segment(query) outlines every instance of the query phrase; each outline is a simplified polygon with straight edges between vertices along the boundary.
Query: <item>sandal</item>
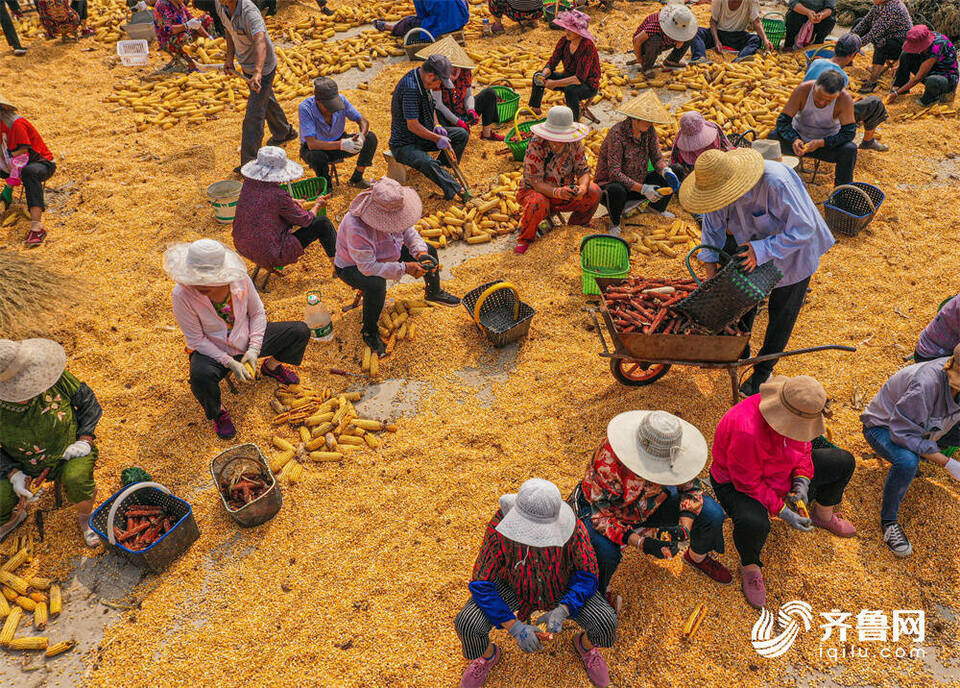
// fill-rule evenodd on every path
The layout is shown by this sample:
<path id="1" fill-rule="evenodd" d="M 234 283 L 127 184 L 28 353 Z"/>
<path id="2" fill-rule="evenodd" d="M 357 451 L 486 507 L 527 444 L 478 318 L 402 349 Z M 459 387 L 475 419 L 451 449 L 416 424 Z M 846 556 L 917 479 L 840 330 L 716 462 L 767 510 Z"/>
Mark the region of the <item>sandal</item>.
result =
<path id="1" fill-rule="evenodd" d="M 40 246 L 43 242 L 47 234 L 46 230 L 41 228 L 39 231 L 31 230 L 29 231 L 24 244 L 29 248 L 34 248 Z"/>
<path id="2" fill-rule="evenodd" d="M 480 138 L 483 140 L 487 140 L 501 142 L 505 140 L 503 136 L 495 132 L 491 132 L 489 135 L 481 134 Z"/>

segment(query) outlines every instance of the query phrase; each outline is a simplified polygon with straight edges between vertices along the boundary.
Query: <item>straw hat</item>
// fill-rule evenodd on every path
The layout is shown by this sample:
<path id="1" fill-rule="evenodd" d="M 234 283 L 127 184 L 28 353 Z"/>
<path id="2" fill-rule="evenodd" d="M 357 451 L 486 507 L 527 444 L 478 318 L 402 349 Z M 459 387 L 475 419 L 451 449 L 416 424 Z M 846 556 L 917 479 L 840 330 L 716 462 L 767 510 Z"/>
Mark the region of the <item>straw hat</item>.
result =
<path id="1" fill-rule="evenodd" d="M 796 441 L 809 442 L 826 431 L 823 412 L 827 399 L 826 391 L 815 378 L 805 375 L 795 377 L 775 376 L 759 386 L 760 399 L 759 409 L 766 422 L 778 433 Z"/>
<path id="2" fill-rule="evenodd" d="M 943 369 L 946 373 L 951 387 L 956 389 L 960 387 L 960 343 L 955 348 L 952 354 L 944 364 Z"/>
<path id="3" fill-rule="evenodd" d="M 779 162 L 792 168 L 796 168 L 799 164 L 799 158 L 795 156 L 784 156 L 782 153 L 782 148 L 779 140 L 762 139 L 751 142 L 751 148 L 761 154 L 764 159 Z"/>
<path id="4" fill-rule="evenodd" d="M 350 204 L 349 212 L 371 228 L 380 232 L 392 234 L 400 234 L 417 222 L 422 214 L 422 203 L 415 189 L 401 185 L 391 178 L 385 177 L 373 183 L 370 189 L 357 195 Z"/>
<path id="5" fill-rule="evenodd" d="M 621 114 L 631 118 L 657 124 L 668 124 L 673 121 L 673 117 L 662 103 L 653 90 L 645 90 L 616 111 Z"/>
<path id="6" fill-rule="evenodd" d="M 459 44 L 455 41 L 453 37 L 449 35 L 435 42 L 430 44 L 418 52 L 415 56 L 425 59 L 434 54 L 441 55 L 447 57 L 453 67 L 464 69 L 472 69 L 476 68 L 476 64 Z"/>
<path id="7" fill-rule="evenodd" d="M 247 178 L 264 182 L 281 183 L 293 181 L 304 175 L 303 166 L 288 158 L 284 149 L 276 146 L 264 146 L 258 151 L 257 158 L 244 164 L 241 169 L 241 174 Z"/>
<path id="8" fill-rule="evenodd" d="M 698 475 L 705 465 L 708 457 L 707 443 L 701 432 L 692 424 L 664 411 L 634 410 L 617 415 L 608 424 L 607 437 L 611 447 L 620 462 L 641 478 L 662 485 L 672 486 L 684 484 Z"/>
<path id="9" fill-rule="evenodd" d="M 546 480 L 534 478 L 525 481 L 516 494 L 505 494 L 500 499 L 500 507 L 504 514 L 496 529 L 503 536 L 515 542 L 533 547 L 559 547 L 564 545 L 573 534 L 577 519 L 571 507 L 563 501 L 556 485 Z"/>
<path id="10" fill-rule="evenodd" d="M 18 341 L 4 339 L 0 340 L 0 401 L 16 403 L 25 402 L 42 393 L 54 385 L 64 372 L 66 363 L 66 355 L 62 346 L 58 343 L 48 339 L 35 338 Z"/>
<path id="11" fill-rule="evenodd" d="M 585 13 L 578 10 L 569 10 L 571 11 L 560 12 L 555 18 L 554 23 L 558 26 L 571 31 L 591 41 L 596 42 L 594 35 L 590 32 L 588 28 L 590 16 Z"/>
<path id="12" fill-rule="evenodd" d="M 184 286 L 221 286 L 245 279 L 247 276 L 245 264 L 240 256 L 216 240 L 208 239 L 202 239 L 189 243 L 177 243 L 168 248 L 163 257 L 163 268 L 172 280 Z"/>
<path id="13" fill-rule="evenodd" d="M 689 41 L 696 35 L 698 28 L 698 22 L 692 11 L 686 5 L 673 2 L 659 11 L 659 21 L 661 28 L 666 35 L 674 41 L 685 42 Z"/>
<path id="14" fill-rule="evenodd" d="M 588 134 L 588 126 L 574 121 L 572 110 L 565 106 L 554 106 L 548 112 L 546 121 L 532 126 L 530 131 L 534 134 L 549 141 L 564 143 L 572 143 L 582 139 Z"/>
<path id="15" fill-rule="evenodd" d="M 740 148 L 730 151 L 708 150 L 698 157 L 693 170 L 682 183 L 679 195 L 681 204 L 689 213 L 706 213 L 721 209 L 729 205 L 744 195 L 757 184 L 764 172 L 764 159 L 759 153 L 751 149 Z"/>
<path id="16" fill-rule="evenodd" d="M 0 108 L 7 109 L 12 111 L 16 111 L 17 109 L 16 105 L 10 101 L 4 96 L 0 93 Z"/>

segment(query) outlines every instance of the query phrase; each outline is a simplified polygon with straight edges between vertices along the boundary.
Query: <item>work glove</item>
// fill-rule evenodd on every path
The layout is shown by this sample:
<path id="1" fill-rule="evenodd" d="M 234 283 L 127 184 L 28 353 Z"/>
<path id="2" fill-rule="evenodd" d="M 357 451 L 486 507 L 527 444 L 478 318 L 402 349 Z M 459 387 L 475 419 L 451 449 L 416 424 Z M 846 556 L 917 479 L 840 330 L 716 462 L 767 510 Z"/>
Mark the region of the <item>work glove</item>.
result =
<path id="1" fill-rule="evenodd" d="M 467 122 L 462 119 L 458 119 L 456 125 L 457 126 L 464 129 L 469 129 L 469 125 L 470 126 Z"/>
<path id="2" fill-rule="evenodd" d="M 354 140 L 356 141 L 360 148 L 362 148 L 365 142 L 365 136 L 361 133 L 363 132 L 359 132 L 355 135 Z"/>
<path id="3" fill-rule="evenodd" d="M 470 121 L 470 124 L 474 124 L 480 120 L 480 115 L 474 110 L 472 109 L 467 112 L 468 117 Z"/>
<path id="4" fill-rule="evenodd" d="M 359 152 L 362 146 L 354 138 L 344 138 L 339 141 L 339 146 L 340 150 L 349 154 L 355 154 Z"/>
<path id="5" fill-rule="evenodd" d="M 810 503 L 808 495 L 809 490 L 810 480 L 805 477 L 798 476 L 793 478 L 792 482 L 791 491 L 795 496 L 796 499 L 801 500 L 806 504 Z"/>
<path id="6" fill-rule="evenodd" d="M 810 518 L 806 518 L 788 508 L 785 504 L 778 516 L 792 527 L 803 532 L 808 532 L 814 529 Z"/>
<path id="7" fill-rule="evenodd" d="M 249 347 L 241 359 L 241 364 L 248 364 L 255 369 L 257 365 L 260 352 L 259 350 L 253 347 Z"/>
<path id="8" fill-rule="evenodd" d="M 244 366 L 242 362 L 230 359 L 227 366 L 240 381 L 247 383 L 253 382 L 253 378 L 248 369 Z"/>
<path id="9" fill-rule="evenodd" d="M 538 630 L 535 626 L 529 625 L 518 620 L 507 630 L 516 640 L 520 648 L 526 653 L 532 653 L 540 650 L 542 646 L 540 641 L 536 634 Z"/>
<path id="10" fill-rule="evenodd" d="M 89 455 L 91 453 L 92 447 L 90 443 L 86 440 L 79 440 L 69 445 L 65 450 L 62 457 L 64 460 L 68 460 Z"/>
<path id="11" fill-rule="evenodd" d="M 560 604 L 548 613 L 541 616 L 536 622 L 538 625 L 546 621 L 546 628 L 548 633 L 559 633 L 562 629 L 562 625 L 564 620 L 569 617 L 570 613 L 569 609 L 564 604 Z"/>
<path id="12" fill-rule="evenodd" d="M 200 28 L 202 24 L 200 19 L 196 17 L 191 17 L 185 24 L 187 28 L 195 30 Z"/>
<path id="13" fill-rule="evenodd" d="M 438 149 L 443 150 L 452 150 L 450 139 L 442 135 L 436 143 Z"/>
<path id="14" fill-rule="evenodd" d="M 640 544 L 641 548 L 644 553 L 660 559 L 669 558 L 677 555 L 679 551 L 679 543 L 657 539 L 650 537 L 643 537 Z M 670 553 L 668 558 L 662 551 L 665 547 Z"/>
<path id="15" fill-rule="evenodd" d="M 29 154 L 22 154 L 11 158 L 11 171 L 9 176 L 6 181 L 6 185 L 13 187 L 19 186 L 21 184 L 21 180 L 20 176 L 23 168 L 26 166 L 29 161 Z"/>
<path id="16" fill-rule="evenodd" d="M 676 192 L 680 189 L 680 181 L 674 172 L 670 168 L 666 168 L 663 172 L 663 176 L 673 191 Z"/>
<path id="17" fill-rule="evenodd" d="M 22 471 L 16 470 L 9 478 L 15 494 L 31 502 L 34 498 L 34 494 L 29 489 L 30 478 L 24 473 Z"/>
<path id="18" fill-rule="evenodd" d="M 437 126 L 433 128 L 433 133 L 439 136 L 444 137 L 448 137 L 448 132 L 443 126 Z"/>
<path id="19" fill-rule="evenodd" d="M 686 527 L 679 525 L 675 526 L 657 529 L 656 538 L 660 540 L 677 543 L 682 542 L 687 542 L 690 538 L 690 532 Z"/>
<path id="20" fill-rule="evenodd" d="M 643 184 L 641 188 L 641 194 L 646 197 L 649 201 L 653 202 L 657 202 L 663 198 L 657 190 L 656 186 L 649 184 Z"/>

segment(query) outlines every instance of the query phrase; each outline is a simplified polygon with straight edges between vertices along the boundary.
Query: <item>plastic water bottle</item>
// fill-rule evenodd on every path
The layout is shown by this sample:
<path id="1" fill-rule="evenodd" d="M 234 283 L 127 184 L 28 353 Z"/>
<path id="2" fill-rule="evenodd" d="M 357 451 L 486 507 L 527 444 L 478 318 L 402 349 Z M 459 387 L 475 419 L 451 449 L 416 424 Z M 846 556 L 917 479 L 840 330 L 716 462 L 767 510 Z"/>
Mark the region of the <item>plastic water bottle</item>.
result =
<path id="1" fill-rule="evenodd" d="M 307 303 L 304 313 L 304 321 L 310 329 L 311 333 L 311 338 L 318 341 L 330 341 L 333 337 L 333 323 L 328 309 L 321 299 L 321 295 L 319 291 L 311 291 L 307 293 Z"/>
<path id="2" fill-rule="evenodd" d="M 483 18 L 482 23 L 482 36 L 492 36 L 492 30 L 489 18 Z"/>

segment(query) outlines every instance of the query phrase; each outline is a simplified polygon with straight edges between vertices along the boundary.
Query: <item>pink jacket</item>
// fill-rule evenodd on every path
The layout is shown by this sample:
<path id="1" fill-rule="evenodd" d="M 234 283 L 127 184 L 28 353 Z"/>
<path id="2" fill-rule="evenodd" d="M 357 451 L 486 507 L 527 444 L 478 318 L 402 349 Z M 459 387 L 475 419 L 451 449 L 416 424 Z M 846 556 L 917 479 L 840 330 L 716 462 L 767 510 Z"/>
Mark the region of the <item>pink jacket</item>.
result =
<path id="1" fill-rule="evenodd" d="M 760 395 L 756 394 L 738 403 L 724 415 L 717 427 L 714 439 L 711 475 L 718 483 L 732 483 L 737 490 L 756 499 L 764 505 L 772 515 L 778 514 L 784 506 L 784 498 L 790 490 L 793 477 L 800 476 L 812 479 L 814 474 L 811 453 L 811 443 L 792 440 L 776 432 L 765 420 L 759 410 Z"/>
<path id="2" fill-rule="evenodd" d="M 226 322 L 217 314 L 210 299 L 192 287 L 178 284 L 173 288 L 172 297 L 174 315 L 185 337 L 188 349 L 203 354 L 225 366 L 233 356 L 242 355 L 249 348 L 261 349 L 267 321 L 263 304 L 251 280 L 247 278 L 231 283 L 230 287 L 235 321 L 232 330 L 228 333 Z"/>

